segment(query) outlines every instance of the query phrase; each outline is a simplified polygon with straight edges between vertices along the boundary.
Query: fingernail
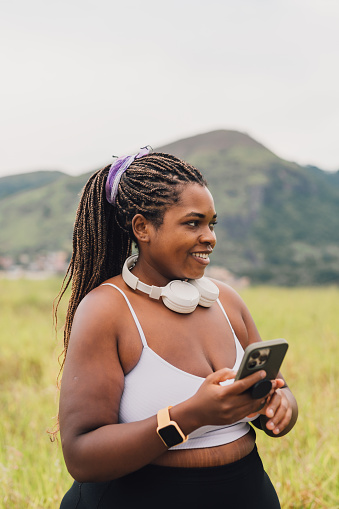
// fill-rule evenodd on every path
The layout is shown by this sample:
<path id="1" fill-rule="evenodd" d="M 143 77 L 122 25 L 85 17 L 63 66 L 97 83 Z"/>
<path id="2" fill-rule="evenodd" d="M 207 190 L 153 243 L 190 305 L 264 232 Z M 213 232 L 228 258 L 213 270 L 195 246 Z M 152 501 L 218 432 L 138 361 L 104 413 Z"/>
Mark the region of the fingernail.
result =
<path id="1" fill-rule="evenodd" d="M 276 434 L 279 434 L 280 432 L 279 428 L 276 428 L 276 430 L 275 428 L 273 432 Z"/>
<path id="2" fill-rule="evenodd" d="M 272 409 L 268 409 L 267 413 L 267 417 L 273 417 L 274 413 Z"/>

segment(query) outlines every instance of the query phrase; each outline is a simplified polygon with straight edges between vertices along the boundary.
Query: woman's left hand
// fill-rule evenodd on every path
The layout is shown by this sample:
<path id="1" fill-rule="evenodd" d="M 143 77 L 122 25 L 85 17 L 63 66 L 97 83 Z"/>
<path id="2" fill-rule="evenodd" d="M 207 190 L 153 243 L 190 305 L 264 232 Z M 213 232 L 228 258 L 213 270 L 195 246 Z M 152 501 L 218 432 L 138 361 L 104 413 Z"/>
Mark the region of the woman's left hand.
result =
<path id="1" fill-rule="evenodd" d="M 265 428 L 266 433 L 271 434 L 275 436 L 287 433 L 290 429 L 289 425 L 291 422 L 293 411 L 293 404 L 287 394 L 291 392 L 287 388 L 281 389 L 286 383 L 281 379 L 275 379 L 272 383 L 272 389 L 267 398 L 265 406 L 261 408 L 258 412 L 262 416 L 261 420 L 263 429 Z M 252 413 L 249 417 L 255 416 Z"/>
<path id="2" fill-rule="evenodd" d="M 275 435 L 281 434 L 289 425 L 292 417 L 292 406 L 287 394 L 288 390 L 281 389 L 286 383 L 281 379 L 275 379 L 276 386 L 272 395 L 270 395 L 266 404 L 260 413 L 267 418 L 266 426 L 267 430 L 271 432 Z"/>

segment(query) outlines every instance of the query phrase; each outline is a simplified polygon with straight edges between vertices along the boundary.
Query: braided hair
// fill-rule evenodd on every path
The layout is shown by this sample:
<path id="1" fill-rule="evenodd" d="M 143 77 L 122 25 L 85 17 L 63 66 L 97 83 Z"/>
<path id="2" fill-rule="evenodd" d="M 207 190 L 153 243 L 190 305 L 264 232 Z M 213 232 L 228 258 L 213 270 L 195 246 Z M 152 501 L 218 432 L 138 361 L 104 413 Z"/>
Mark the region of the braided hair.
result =
<path id="1" fill-rule="evenodd" d="M 158 228 L 162 223 L 165 211 L 172 205 L 179 201 L 183 184 L 196 183 L 202 186 L 208 185 L 200 172 L 191 165 L 169 154 L 151 153 L 135 160 L 121 177 L 114 206 L 108 203 L 105 194 L 105 185 L 110 165 L 92 175 L 83 190 L 76 215 L 73 236 L 73 254 L 59 293 L 55 310 L 55 319 L 57 323 L 57 312 L 60 301 L 71 282 L 71 294 L 65 321 L 63 359 L 60 372 L 65 361 L 74 314 L 81 300 L 93 289 L 109 278 L 120 274 L 125 260 L 131 254 L 132 244 L 135 240 L 132 229 L 132 219 L 138 213 L 142 214 Z"/>

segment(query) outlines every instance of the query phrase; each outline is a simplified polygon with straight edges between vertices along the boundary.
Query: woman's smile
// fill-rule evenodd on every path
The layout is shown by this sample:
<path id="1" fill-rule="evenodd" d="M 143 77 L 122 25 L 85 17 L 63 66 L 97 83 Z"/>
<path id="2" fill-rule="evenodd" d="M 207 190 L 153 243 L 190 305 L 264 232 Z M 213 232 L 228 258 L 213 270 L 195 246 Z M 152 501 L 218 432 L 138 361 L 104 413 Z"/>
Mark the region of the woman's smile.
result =
<path id="1" fill-rule="evenodd" d="M 208 253 L 196 252 L 191 254 L 193 255 L 192 256 L 200 263 L 204 265 L 208 265 L 210 262 L 209 255 Z"/>

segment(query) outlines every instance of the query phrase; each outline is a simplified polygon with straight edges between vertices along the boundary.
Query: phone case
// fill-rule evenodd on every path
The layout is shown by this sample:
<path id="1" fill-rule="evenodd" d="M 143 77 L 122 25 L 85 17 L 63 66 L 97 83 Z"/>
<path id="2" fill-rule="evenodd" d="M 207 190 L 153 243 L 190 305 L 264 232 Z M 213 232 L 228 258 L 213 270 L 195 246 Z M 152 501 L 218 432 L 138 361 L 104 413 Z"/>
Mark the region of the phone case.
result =
<path id="1" fill-rule="evenodd" d="M 288 342 L 284 339 L 276 339 L 252 344 L 246 347 L 242 361 L 236 375 L 235 380 L 238 380 L 244 378 L 257 371 L 262 369 L 266 371 L 267 374 L 266 379 L 271 380 L 276 378 L 288 348 Z"/>

